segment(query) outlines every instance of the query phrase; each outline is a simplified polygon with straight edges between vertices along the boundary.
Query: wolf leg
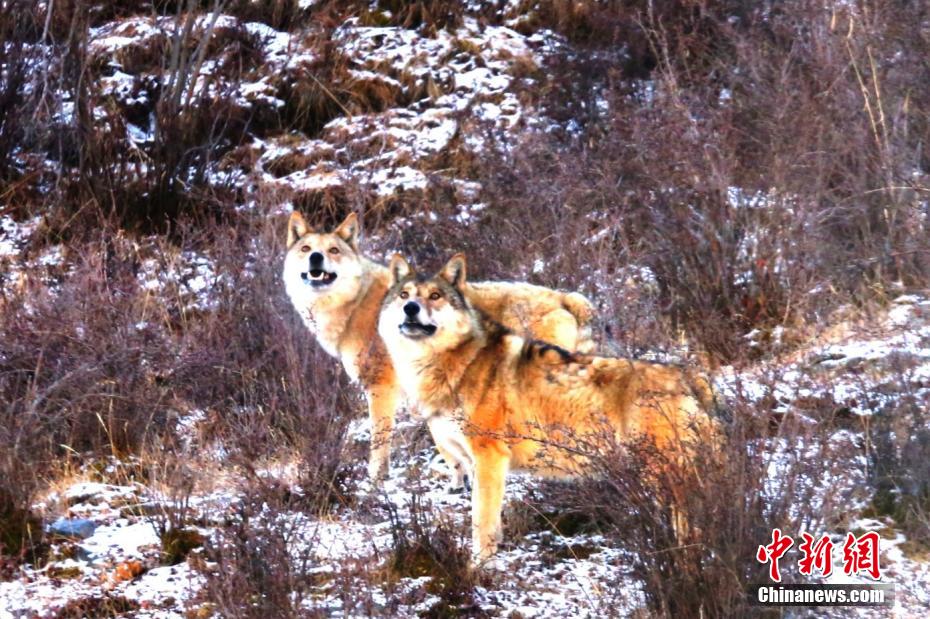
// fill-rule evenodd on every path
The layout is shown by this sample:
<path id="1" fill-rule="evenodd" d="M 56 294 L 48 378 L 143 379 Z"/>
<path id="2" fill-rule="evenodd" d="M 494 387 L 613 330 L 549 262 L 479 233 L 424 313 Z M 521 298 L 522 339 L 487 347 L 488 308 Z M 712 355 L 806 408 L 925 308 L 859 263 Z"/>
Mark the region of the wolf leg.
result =
<path id="1" fill-rule="evenodd" d="M 389 473 L 391 440 L 397 407 L 400 400 L 400 388 L 396 385 L 388 385 L 371 388 L 367 393 L 371 426 L 371 441 L 368 468 L 369 477 L 374 483 L 381 480 Z"/>
<path id="2" fill-rule="evenodd" d="M 459 425 L 453 420 L 448 419 L 442 415 L 433 415 L 428 419 L 427 424 L 437 450 L 445 461 L 450 470 L 449 491 L 459 491 L 466 486 L 466 474 L 471 468 L 471 460 L 463 443 L 463 436 Z"/>
<path id="3" fill-rule="evenodd" d="M 477 450 L 475 454 L 474 481 L 472 496 L 472 553 L 476 560 L 486 560 L 494 554 L 501 535 L 501 516 L 506 476 L 509 463 L 509 456 L 500 446 L 493 445 Z"/>
<path id="4" fill-rule="evenodd" d="M 448 482 L 448 491 L 455 493 L 460 492 L 465 488 L 466 478 L 466 466 L 450 452 L 437 442 L 436 445 L 438 451 L 449 469 L 450 475 Z"/>

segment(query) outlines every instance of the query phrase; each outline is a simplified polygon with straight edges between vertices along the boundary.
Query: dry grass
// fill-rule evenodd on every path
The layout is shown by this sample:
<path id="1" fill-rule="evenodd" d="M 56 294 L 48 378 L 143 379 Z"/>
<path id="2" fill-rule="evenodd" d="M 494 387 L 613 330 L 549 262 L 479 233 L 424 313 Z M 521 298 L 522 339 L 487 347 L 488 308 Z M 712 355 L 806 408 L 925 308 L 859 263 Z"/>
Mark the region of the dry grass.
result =
<path id="1" fill-rule="evenodd" d="M 41 525 L 29 508 L 48 478 L 104 457 L 143 453 L 178 492 L 178 512 L 164 514 L 167 560 L 183 556 L 188 468 L 175 429 L 179 411 L 205 410 L 204 437 L 224 444 L 248 494 L 241 520 L 207 553 L 219 565 L 203 595 L 227 616 L 296 616 L 318 583 L 308 568 L 288 555 L 288 530 L 260 517 L 263 503 L 273 512 L 324 513 L 341 500 L 356 457 L 346 456 L 345 431 L 362 407 L 337 364 L 313 347 L 281 291 L 280 219 L 241 211 L 242 189 L 210 181 L 213 163 L 251 169 L 250 140 L 292 130 L 312 137 L 335 118 L 407 105 L 429 94 L 400 79 L 403 89 L 355 76 L 332 35 L 348 14 L 368 24 L 418 28 L 424 35 L 462 23 L 461 2 L 327 3 L 302 12 L 293 1 L 232 2 L 229 12 L 296 32 L 305 27 L 320 58 L 276 83 L 283 110 L 244 110 L 230 94 L 189 89 L 201 50 L 232 86 L 261 67 L 255 41 L 239 28 L 216 33 L 212 42 L 196 32 L 176 43 L 163 38 L 118 60 L 135 71 L 165 66 L 167 72 L 135 85 L 140 103 L 120 108 L 85 79 L 107 69 L 87 51 L 88 29 L 116 15 L 173 14 L 183 26 L 182 2 L 60 2 L 48 25 L 50 91 L 33 75 L 29 46 L 42 38 L 46 20 L 39 3 L 20 0 L 0 29 L 0 62 L 8 69 L 0 88 L 0 214 L 43 218 L 27 253 L 32 259 L 60 243 L 68 266 L 34 267 L 0 295 L 0 570 L 42 559 Z M 536 2 L 519 29 L 556 28 L 575 46 L 574 52 L 522 70 L 547 81 L 538 92 L 521 93 L 561 127 L 498 153 L 472 153 L 460 142 L 425 165 L 482 182 L 480 201 L 489 205 L 465 226 L 455 220 L 461 199 L 452 183 L 437 179 L 426 191 L 375 199 L 360 185 L 294 196 L 294 204 L 325 225 L 360 210 L 382 249 L 400 249 L 427 268 L 464 249 L 477 278 L 508 278 L 585 291 L 599 303 L 604 347 L 629 356 L 678 348 L 683 338 L 714 362 L 744 363 L 776 351 L 746 346 L 746 333 L 817 330 L 823 316 L 849 301 L 865 309 L 901 289 L 924 285 L 930 273 L 927 224 L 930 79 L 924 8 L 884 0 L 869 4 L 869 13 L 814 0 L 784 3 L 768 13 L 740 2 Z M 762 510 L 763 453 L 746 448 L 768 437 L 768 417 L 737 399 L 724 466 L 709 469 L 689 508 L 699 533 L 687 548 L 675 545 L 668 518 L 641 482 L 637 457 L 602 462 L 602 480 L 556 503 L 560 513 L 510 512 L 511 534 L 542 526 L 604 532 L 634 551 L 651 612 L 669 616 L 743 614 L 742 586 L 757 577 L 753 551 L 774 525 L 790 528 L 813 513 L 790 514 L 788 507 L 808 497 L 798 481 L 811 472 L 809 462 L 790 463 L 779 502 Z M 875 430 L 875 514 L 894 516 L 918 542 L 929 536 L 926 441 L 916 399 Z M 388 571 L 399 577 L 425 571 L 437 576 L 446 608 L 467 606 L 473 580 L 453 531 L 414 513 L 412 530 L 398 530 Z M 169 281 L 156 293 L 144 286 L 147 269 L 169 273 L 191 251 L 212 264 L 208 305 L 195 305 L 184 281 Z M 300 455 L 299 497 L 260 476 L 255 463 L 282 455 Z M 776 439 L 817 445 L 820 466 L 840 461 L 824 440 L 832 422 L 827 414 L 812 431 L 783 425 Z M 127 157 L 126 127 L 153 116 L 155 141 Z M 117 612 L 122 600 L 75 601 L 74 613 Z M 319 163 L 296 155 L 271 166 L 281 175 Z M 50 111 L 65 94 L 74 103 L 75 117 L 64 122 Z"/>

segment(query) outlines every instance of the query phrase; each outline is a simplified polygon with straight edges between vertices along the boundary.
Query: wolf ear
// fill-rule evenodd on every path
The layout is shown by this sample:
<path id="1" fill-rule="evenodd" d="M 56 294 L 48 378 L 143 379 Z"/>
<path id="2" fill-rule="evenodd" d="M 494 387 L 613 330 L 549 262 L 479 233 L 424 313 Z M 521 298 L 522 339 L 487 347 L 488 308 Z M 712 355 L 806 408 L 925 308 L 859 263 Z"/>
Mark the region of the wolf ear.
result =
<path id="1" fill-rule="evenodd" d="M 311 229 L 300 212 L 294 211 L 290 216 L 287 228 L 287 247 L 289 248 L 301 238 L 312 230 Z"/>
<path id="2" fill-rule="evenodd" d="M 395 284 L 410 275 L 412 268 L 406 260 L 401 254 L 394 254 L 391 259 L 389 266 L 389 271 L 392 278 L 392 284 Z"/>
<path id="3" fill-rule="evenodd" d="M 334 233 L 348 243 L 354 250 L 358 249 L 358 243 L 359 227 L 357 215 L 354 212 L 349 214 L 339 226 L 335 229 Z"/>
<path id="4" fill-rule="evenodd" d="M 466 282 L 466 258 L 464 254 L 458 253 L 449 260 L 440 272 L 440 276 L 447 281 L 454 287 L 459 287 Z"/>

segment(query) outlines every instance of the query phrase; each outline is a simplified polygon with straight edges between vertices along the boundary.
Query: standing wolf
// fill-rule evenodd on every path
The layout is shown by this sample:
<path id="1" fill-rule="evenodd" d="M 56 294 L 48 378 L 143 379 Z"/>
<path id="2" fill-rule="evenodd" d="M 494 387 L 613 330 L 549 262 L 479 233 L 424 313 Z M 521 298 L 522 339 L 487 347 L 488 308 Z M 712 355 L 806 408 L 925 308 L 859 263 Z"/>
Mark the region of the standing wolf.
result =
<path id="1" fill-rule="evenodd" d="M 590 467 L 585 456 L 600 447 L 646 439 L 675 462 L 687 461 L 689 444 L 715 436 L 714 424 L 703 410 L 713 400 L 706 382 L 691 379 L 680 369 L 653 363 L 572 353 L 551 344 L 525 340 L 482 313 L 469 298 L 465 257 L 458 254 L 433 278 L 417 278 L 403 258 L 396 255 L 390 265 L 393 283 L 385 298 L 378 328 L 405 390 L 427 421 L 435 441 L 473 475 L 472 508 L 472 551 L 478 559 L 493 555 L 499 535 L 506 473 L 510 469 L 527 469 L 543 475 L 564 476 L 585 473 Z"/>
<path id="2" fill-rule="evenodd" d="M 358 248 L 359 226 L 355 213 L 351 214 L 333 231 L 324 233 L 311 229 L 300 213 L 294 211 L 289 220 L 283 277 L 287 293 L 306 325 L 329 354 L 339 358 L 350 377 L 361 385 L 367 397 L 372 429 L 372 439 L 368 470 L 372 480 L 380 480 L 389 468 L 390 442 L 396 411 L 402 397 L 402 390 L 393 366 L 377 330 L 378 316 L 386 293 L 392 281 L 387 268 L 364 257 Z M 589 350 L 592 346 L 590 326 L 593 310 L 587 299 L 579 293 L 566 293 L 522 283 L 491 282 L 462 285 L 461 292 L 474 306 L 515 331 L 547 339 L 569 349 Z M 454 471 L 452 486 L 459 486 L 466 471 L 455 465 L 459 459 L 440 449 L 441 454 Z"/>

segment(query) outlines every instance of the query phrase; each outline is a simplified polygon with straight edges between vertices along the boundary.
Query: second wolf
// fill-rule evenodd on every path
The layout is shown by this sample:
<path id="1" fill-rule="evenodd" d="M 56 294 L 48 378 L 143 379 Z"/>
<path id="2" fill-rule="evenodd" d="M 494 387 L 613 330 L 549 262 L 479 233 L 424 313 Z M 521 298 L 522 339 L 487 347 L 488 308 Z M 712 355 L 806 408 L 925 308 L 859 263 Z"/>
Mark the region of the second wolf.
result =
<path id="1" fill-rule="evenodd" d="M 550 344 L 524 340 L 480 311 L 462 291 L 467 291 L 465 258 L 455 257 L 433 278 L 417 277 L 403 258 L 396 256 L 390 266 L 394 284 L 386 296 L 378 327 L 406 393 L 417 402 L 418 412 L 425 416 L 435 441 L 473 475 L 472 507 L 473 553 L 483 559 L 494 553 L 499 535 L 506 473 L 511 469 L 523 469 L 554 476 L 585 474 L 591 469 L 589 457 L 600 449 L 642 440 L 650 442 L 665 458 L 658 461 L 687 463 L 690 447 L 701 441 L 715 442 L 715 423 L 704 413 L 713 403 L 708 383 L 676 367 L 619 358 L 599 357 L 572 353 Z M 677 528 L 687 522 L 671 505 Z"/>
<path id="2" fill-rule="evenodd" d="M 402 391 L 394 368 L 377 331 L 377 321 L 383 299 L 390 285 L 390 275 L 386 267 L 364 257 L 359 249 L 359 224 L 355 214 L 350 214 L 334 231 L 324 232 L 311 228 L 300 213 L 294 211 L 288 223 L 286 256 L 283 275 L 287 293 L 306 325 L 328 353 L 339 358 L 347 372 L 365 390 L 372 427 L 372 441 L 368 467 L 370 478 L 377 480 L 387 473 L 395 412 L 402 398 Z M 589 301 L 579 293 L 566 293 L 524 283 L 488 282 L 463 285 L 462 292 L 475 306 L 514 330 L 549 340 L 570 349 L 587 350 L 592 347 L 590 323 L 594 313 Z M 465 471 L 455 466 L 452 486 L 460 485 Z M 458 461 L 440 448 L 440 452 L 451 467 Z"/>

